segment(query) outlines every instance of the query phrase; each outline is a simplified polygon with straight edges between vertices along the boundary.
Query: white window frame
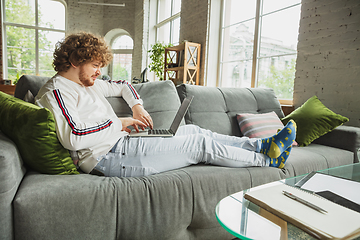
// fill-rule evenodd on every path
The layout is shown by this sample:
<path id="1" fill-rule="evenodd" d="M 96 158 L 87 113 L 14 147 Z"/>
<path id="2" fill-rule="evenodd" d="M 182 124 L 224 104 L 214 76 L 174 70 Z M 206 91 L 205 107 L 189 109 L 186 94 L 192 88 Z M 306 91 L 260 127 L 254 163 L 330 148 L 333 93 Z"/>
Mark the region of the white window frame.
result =
<path id="1" fill-rule="evenodd" d="M 255 88 L 257 84 L 256 79 L 258 74 L 259 60 L 263 58 L 276 57 L 284 56 L 290 54 L 284 54 L 262 57 L 258 54 L 260 46 L 260 39 L 261 23 L 262 17 L 266 16 L 270 14 L 291 8 L 295 6 L 301 5 L 301 3 L 296 4 L 292 5 L 264 14 L 261 13 L 262 3 L 263 0 L 256 0 L 256 5 L 255 24 L 254 39 L 253 53 L 252 60 L 251 87 Z M 221 19 L 220 28 L 221 28 L 220 32 L 221 32 L 219 60 L 218 69 L 218 75 L 216 84 L 217 86 L 221 85 L 222 67 L 223 61 L 222 63 L 223 51 L 223 29 L 230 26 L 223 26 L 224 18 L 225 4 L 225 0 L 222 0 L 221 15 L 222 15 Z M 284 105 L 293 105 L 293 100 L 279 99 L 280 103 Z M 235 24 L 231 24 L 231 26 Z"/>
<path id="2" fill-rule="evenodd" d="M 156 18 L 155 31 L 156 41 L 154 42 L 158 42 L 158 29 L 167 24 L 168 23 L 170 23 L 170 31 L 169 38 L 168 42 L 165 42 L 165 44 L 167 43 L 178 44 L 179 40 L 179 38 L 176 43 L 172 41 L 173 39 L 174 30 L 173 27 L 173 22 L 178 19 L 180 20 L 181 12 L 181 11 L 177 13 L 173 14 L 172 14 L 173 12 L 174 0 L 170 0 L 171 2 L 171 16 L 159 22 L 159 10 L 160 0 L 157 0 L 156 14 Z"/>
<path id="3" fill-rule="evenodd" d="M 8 74 L 7 67 L 8 69 L 7 54 L 7 42 L 6 27 L 9 26 L 20 27 L 28 29 L 35 29 L 35 75 L 39 75 L 40 71 L 39 66 L 39 46 L 38 31 L 50 31 L 57 32 L 66 33 L 67 25 L 67 3 L 63 0 L 50 0 L 59 2 L 63 4 L 65 9 L 65 30 L 44 27 L 40 27 L 38 21 L 39 18 L 38 13 L 38 0 L 35 0 L 35 26 L 30 25 L 22 24 L 7 22 L 5 14 L 6 13 L 5 6 L 5 0 L 1 0 L 1 5 L 2 13 L 1 11 L 2 29 L 2 39 L 3 69 L 3 77 L 4 79 L 8 78 Z"/>
<path id="4" fill-rule="evenodd" d="M 112 48 L 114 41 L 119 38 L 123 36 L 129 36 L 133 41 L 134 44 L 134 40 L 130 35 L 131 34 L 125 33 L 120 33 L 116 35 L 115 35 L 111 40 L 110 44 L 112 52 L 113 55 L 118 54 L 131 54 L 133 58 L 133 51 L 134 45 L 132 49 L 116 49 Z M 112 78 L 113 78 L 114 64 L 114 59 L 113 59 L 110 65 L 111 77 Z M 130 82 L 131 80 L 132 74 L 132 70 L 131 68 L 130 77 Z M 125 30 L 121 29 L 119 30 L 125 32 Z M 128 81 L 127 78 L 126 81 Z"/>

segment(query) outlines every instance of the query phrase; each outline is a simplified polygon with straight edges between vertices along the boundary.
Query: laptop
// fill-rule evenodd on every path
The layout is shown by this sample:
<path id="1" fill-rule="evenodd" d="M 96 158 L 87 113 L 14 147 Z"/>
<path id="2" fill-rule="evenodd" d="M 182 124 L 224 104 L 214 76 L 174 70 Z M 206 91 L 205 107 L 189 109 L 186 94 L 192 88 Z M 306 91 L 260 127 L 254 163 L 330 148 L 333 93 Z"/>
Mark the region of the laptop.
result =
<path id="1" fill-rule="evenodd" d="M 152 129 L 138 132 L 132 132 L 128 135 L 131 137 L 171 137 L 175 135 L 178 128 L 190 105 L 194 96 L 187 96 L 189 97 L 185 98 L 177 112 L 173 121 L 170 127 L 170 129 Z"/>

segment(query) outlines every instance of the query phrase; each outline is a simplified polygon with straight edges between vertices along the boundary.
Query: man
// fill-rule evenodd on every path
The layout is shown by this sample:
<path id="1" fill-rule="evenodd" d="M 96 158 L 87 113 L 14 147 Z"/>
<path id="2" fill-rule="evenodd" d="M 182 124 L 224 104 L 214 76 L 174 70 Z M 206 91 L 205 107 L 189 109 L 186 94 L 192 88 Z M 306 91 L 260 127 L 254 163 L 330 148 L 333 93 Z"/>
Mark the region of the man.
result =
<path id="1" fill-rule="evenodd" d="M 100 74 L 100 69 L 108 64 L 112 58 L 111 51 L 103 38 L 84 32 L 67 36 L 63 41 L 58 43 L 54 55 L 53 67 L 58 73 L 42 87 L 36 97 L 36 104 L 47 108 L 53 113 L 56 123 L 57 136 L 63 146 L 71 151 L 74 162 L 85 172 L 99 171 L 106 176 L 116 176 L 120 177 L 135 176 L 144 176 L 187 166 L 192 164 L 203 163 L 232 167 L 265 166 L 282 167 L 289 155 L 296 133 L 296 127 L 295 122 L 291 121 L 277 134 L 270 138 L 264 139 L 253 139 L 222 135 L 191 125 L 181 126 L 174 137 L 166 138 L 128 138 L 129 126 L 133 126 L 138 131 L 147 127 L 153 128 L 152 118 L 144 108 L 139 95 L 131 85 L 124 81 L 109 81 L 95 80 Z M 108 96 L 122 96 L 133 111 L 133 118 L 118 118 L 105 98 Z"/>

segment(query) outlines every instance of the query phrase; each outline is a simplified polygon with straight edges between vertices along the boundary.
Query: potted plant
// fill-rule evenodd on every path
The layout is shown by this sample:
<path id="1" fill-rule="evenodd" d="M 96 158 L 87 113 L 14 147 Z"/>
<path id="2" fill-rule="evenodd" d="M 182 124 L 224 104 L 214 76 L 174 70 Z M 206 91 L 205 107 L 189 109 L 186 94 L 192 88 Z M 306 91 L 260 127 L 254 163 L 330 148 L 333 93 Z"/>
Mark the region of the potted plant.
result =
<path id="1" fill-rule="evenodd" d="M 165 52 L 165 48 L 170 47 L 173 45 L 171 44 L 166 44 L 158 42 L 151 46 L 151 48 L 148 52 L 151 54 L 149 56 L 151 60 L 149 67 L 150 71 L 154 72 L 155 74 L 159 79 L 160 80 L 164 80 L 164 75 L 163 77 L 164 71 L 164 66 Z"/>

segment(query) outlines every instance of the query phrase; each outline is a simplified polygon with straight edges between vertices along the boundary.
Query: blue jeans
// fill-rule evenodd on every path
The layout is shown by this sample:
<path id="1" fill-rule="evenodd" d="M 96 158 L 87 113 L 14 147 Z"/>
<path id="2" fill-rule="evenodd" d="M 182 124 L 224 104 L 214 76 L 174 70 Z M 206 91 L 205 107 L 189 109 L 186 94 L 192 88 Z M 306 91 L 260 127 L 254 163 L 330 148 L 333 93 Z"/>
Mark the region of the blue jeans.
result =
<path id="1" fill-rule="evenodd" d="M 109 153 L 99 158 L 99 162 L 95 168 L 99 171 L 103 172 L 105 176 L 132 177 L 145 176 L 188 166 L 194 164 L 202 163 L 228 167 L 269 166 L 269 158 L 263 154 L 259 153 L 261 145 L 261 139 L 256 138 L 238 137 L 230 136 L 219 134 L 206 130 L 194 125 L 184 125 L 179 128 L 176 136 L 168 138 L 152 138 L 154 137 L 136 138 L 124 137 L 119 140 Z"/>

